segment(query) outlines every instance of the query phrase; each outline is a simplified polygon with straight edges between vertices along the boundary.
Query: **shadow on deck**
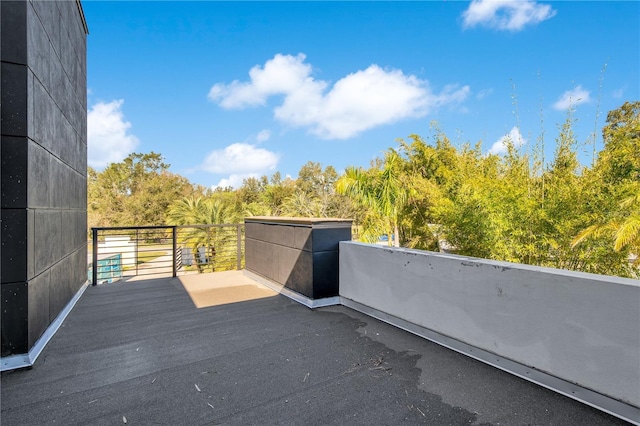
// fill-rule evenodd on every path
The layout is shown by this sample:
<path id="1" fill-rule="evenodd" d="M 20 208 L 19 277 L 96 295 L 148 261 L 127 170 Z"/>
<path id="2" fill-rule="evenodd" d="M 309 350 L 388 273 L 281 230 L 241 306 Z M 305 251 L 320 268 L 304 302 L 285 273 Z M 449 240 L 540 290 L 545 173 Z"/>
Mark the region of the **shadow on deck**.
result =
<path id="1" fill-rule="evenodd" d="M 342 306 L 311 310 L 235 272 L 115 283 L 88 288 L 32 369 L 2 373 L 2 424 L 227 424 L 432 424 L 436 425 L 507 424 L 613 425 L 626 423 L 613 417 Z"/>

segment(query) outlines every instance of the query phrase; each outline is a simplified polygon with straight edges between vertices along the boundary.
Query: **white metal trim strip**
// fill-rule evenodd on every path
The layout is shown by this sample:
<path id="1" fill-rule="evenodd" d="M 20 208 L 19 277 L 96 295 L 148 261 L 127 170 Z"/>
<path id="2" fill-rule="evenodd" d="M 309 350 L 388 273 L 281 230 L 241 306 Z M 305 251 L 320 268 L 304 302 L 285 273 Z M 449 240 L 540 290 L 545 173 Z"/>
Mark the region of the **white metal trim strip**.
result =
<path id="1" fill-rule="evenodd" d="M 46 345 L 59 329 L 66 318 L 69 314 L 88 286 L 88 281 L 86 281 L 64 308 L 47 328 L 40 338 L 36 342 L 27 354 L 19 354 L 0 358 L 0 371 L 6 371 L 24 368 L 31 367 L 44 349 Z"/>
<path id="2" fill-rule="evenodd" d="M 294 291 L 289 289 L 282 285 L 270 280 L 251 271 L 245 270 L 242 271 L 246 276 L 263 285 L 297 302 L 306 306 L 311 309 L 322 307 L 337 305 L 341 305 L 341 298 L 338 296 L 319 299 L 312 299 Z"/>

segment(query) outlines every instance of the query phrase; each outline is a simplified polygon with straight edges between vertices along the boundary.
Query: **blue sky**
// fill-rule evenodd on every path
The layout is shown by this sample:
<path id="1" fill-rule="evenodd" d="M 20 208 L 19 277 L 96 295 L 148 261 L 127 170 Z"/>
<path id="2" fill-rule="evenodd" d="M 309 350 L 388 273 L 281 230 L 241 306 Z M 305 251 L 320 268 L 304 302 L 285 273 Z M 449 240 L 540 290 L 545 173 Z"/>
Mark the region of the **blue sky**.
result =
<path id="1" fill-rule="evenodd" d="M 482 141 L 484 151 L 501 152 L 501 138 L 508 134 L 525 149 L 532 149 L 542 134 L 547 158 L 552 156 L 559 127 L 566 118 L 569 105 L 574 109 L 575 131 L 584 164 L 590 164 L 594 129 L 597 149 L 603 147 L 600 133 L 608 111 L 627 101 L 640 100 L 640 1 L 537 2 L 524 0 L 391 2 L 141 2 L 84 0 L 83 5 L 89 28 L 88 47 L 89 164 L 99 169 L 134 152 L 160 152 L 173 170 L 204 186 L 240 185 L 243 178 L 279 172 L 294 177 L 305 162 L 312 161 L 342 169 L 347 166 L 368 166 L 371 160 L 396 144 L 395 140 L 416 133 L 432 141 L 432 121 L 457 145 Z"/>

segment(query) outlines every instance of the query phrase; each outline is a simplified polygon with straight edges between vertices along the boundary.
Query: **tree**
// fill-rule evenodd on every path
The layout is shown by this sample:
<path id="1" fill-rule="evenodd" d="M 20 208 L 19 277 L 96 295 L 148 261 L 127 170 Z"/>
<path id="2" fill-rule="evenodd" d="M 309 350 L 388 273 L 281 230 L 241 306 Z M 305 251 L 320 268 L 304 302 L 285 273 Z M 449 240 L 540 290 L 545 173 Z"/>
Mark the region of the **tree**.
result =
<path id="1" fill-rule="evenodd" d="M 352 217 L 353 209 L 347 197 L 337 194 L 335 188 L 335 183 L 338 178 L 338 174 L 332 166 L 328 166 L 323 169 L 321 163 L 309 162 L 302 166 L 294 183 L 293 192 L 287 196 L 282 206 L 282 211 L 285 215 L 307 217 Z"/>
<path id="2" fill-rule="evenodd" d="M 619 251 L 628 246 L 636 255 L 640 254 L 640 187 L 636 194 L 620 203 L 620 207 L 623 209 L 627 209 L 628 213 L 623 221 L 616 231 L 614 243 L 614 250 Z M 635 263 L 640 262 L 640 257 L 636 257 Z"/>
<path id="3" fill-rule="evenodd" d="M 621 211 L 617 212 L 621 219 L 613 219 L 606 223 L 593 225 L 585 229 L 576 236 L 572 243 L 572 248 L 574 248 L 583 242 L 588 239 L 594 239 L 603 236 L 610 238 L 613 242 L 613 246 L 614 250 L 619 252 L 626 249 L 630 250 L 636 254 L 640 253 L 640 189 L 637 194 L 622 201 L 620 204 Z M 634 260 L 634 265 L 640 265 L 640 255 Z"/>
<path id="4" fill-rule="evenodd" d="M 250 177 L 243 180 L 242 186 L 237 190 L 237 193 L 239 198 L 243 204 L 248 204 L 257 203 L 261 201 L 262 194 L 265 189 L 266 183 L 254 177 Z"/>
<path id="5" fill-rule="evenodd" d="M 409 189 L 409 197 L 400 221 L 401 241 L 408 246 L 434 250 L 445 241 L 450 244 L 447 249 L 460 254 L 485 258 L 600 273 L 628 276 L 629 272 L 624 252 L 615 252 L 612 246 L 604 243 L 604 238 L 593 239 L 591 244 L 571 249 L 571 242 L 576 234 L 587 226 L 592 218 L 603 212 L 612 211 L 611 196 L 606 193 L 621 185 L 602 185 L 602 175 L 581 167 L 577 159 L 578 143 L 573 133 L 573 117 L 571 111 L 562 125 L 556 143 L 557 148 L 552 162 L 544 169 L 540 158 L 524 150 L 517 150 L 511 140 L 506 140 L 507 150 L 504 155 L 484 155 L 480 144 L 454 147 L 442 132 L 436 132 L 434 144 L 428 144 L 416 135 L 411 135 L 409 143 L 400 139 L 400 151 L 406 154 L 402 180 Z"/>
<path id="6" fill-rule="evenodd" d="M 430 250 L 438 250 L 445 239 L 445 229 L 443 225 L 451 215 L 452 207 L 461 205 L 452 202 L 451 197 L 460 191 L 463 181 L 468 183 L 468 178 L 460 168 L 471 160 L 475 160 L 477 156 L 475 152 L 469 159 L 465 150 L 462 158 L 458 152 L 451 144 L 448 138 L 436 128 L 435 144 L 429 145 L 418 135 L 413 134 L 409 136 L 410 142 L 399 139 L 399 150 L 406 155 L 406 161 L 404 167 L 404 180 L 411 190 L 409 199 L 403 213 L 403 222 L 401 228 L 403 239 L 409 247 Z M 472 213 L 478 213 L 473 203 L 469 206 Z M 477 164 L 468 165 L 469 170 L 476 170 Z M 466 237 L 461 239 L 459 247 L 467 241 Z M 470 218 L 469 214 L 462 214 L 462 218 Z M 454 232 L 450 232 L 450 237 L 455 239 Z M 477 231 L 478 227 L 474 225 L 473 229 Z M 464 157 L 465 161 L 459 162 Z M 460 233 L 466 235 L 466 231 Z"/>
<path id="7" fill-rule="evenodd" d="M 284 204 L 288 198 L 295 192 L 295 184 L 293 180 L 287 177 L 283 180 L 279 172 L 276 172 L 271 178 L 269 182 L 265 187 L 265 189 L 262 195 L 262 203 L 270 210 L 272 215 L 279 216 L 284 213 Z"/>
<path id="8" fill-rule="evenodd" d="M 232 246 L 235 242 L 235 235 L 225 231 L 225 229 L 217 227 L 194 227 L 181 228 L 179 238 L 194 253 L 197 267 L 199 272 L 203 272 L 208 269 L 212 272 L 218 270 L 235 269 L 236 258 L 232 256 L 219 256 L 219 254 L 226 254 L 234 252 Z M 167 215 L 168 223 L 172 225 L 209 225 L 235 223 L 237 219 L 231 204 L 227 203 L 220 199 L 197 197 L 186 197 L 176 201 L 169 207 Z M 204 258 L 198 254 L 204 253 Z"/>
<path id="9" fill-rule="evenodd" d="M 251 177 L 243 180 L 243 185 L 238 189 L 237 194 L 240 204 L 239 212 L 247 216 L 264 215 L 271 215 L 278 216 L 283 214 L 283 206 L 287 198 L 291 196 L 295 191 L 295 184 L 293 180 L 288 177 L 282 179 L 281 174 L 277 171 L 270 178 L 266 175 L 259 178 Z"/>
<path id="10" fill-rule="evenodd" d="M 163 163 L 162 155 L 152 152 L 148 154 L 132 153 L 120 163 L 111 163 L 101 173 L 89 167 L 88 172 L 88 210 L 89 226 L 126 226 L 159 225 L 166 223 L 165 214 L 168 207 L 174 200 L 196 192 L 194 187 L 186 178 L 168 171 L 170 165 Z"/>
<path id="11" fill-rule="evenodd" d="M 237 217 L 229 201 L 225 202 L 215 197 L 210 197 L 206 198 L 199 196 L 188 196 L 175 201 L 169 206 L 167 213 L 167 222 L 172 225 L 223 224 L 236 223 Z"/>
<path id="12" fill-rule="evenodd" d="M 619 108 L 608 113 L 605 127 L 603 129 L 603 139 L 605 146 L 603 150 L 599 155 L 597 167 L 602 168 L 604 179 L 609 183 L 623 183 L 640 181 L 640 101 L 626 102 Z"/>
<path id="13" fill-rule="evenodd" d="M 323 171 L 321 163 L 312 162 L 310 161 L 303 165 L 298 173 L 298 177 L 296 180 L 296 189 L 309 195 L 320 198 L 334 194 L 334 184 L 338 178 L 338 174 L 333 167 L 329 165 Z"/>
<path id="14" fill-rule="evenodd" d="M 409 198 L 409 190 L 404 184 L 402 177 L 402 158 L 395 150 L 391 149 L 385 153 L 382 168 L 372 168 L 367 171 L 360 168 L 348 167 L 344 175 L 337 180 L 336 187 L 337 191 L 352 198 L 355 202 L 372 210 L 375 218 L 370 218 L 372 224 L 383 222 L 386 233 L 389 237 L 389 245 L 391 245 L 393 234 L 393 243 L 396 247 L 400 246 L 399 224 L 401 213 Z"/>
<path id="15" fill-rule="evenodd" d="M 608 113 L 603 133 L 604 148 L 599 154 L 594 170 L 586 176 L 592 181 L 593 193 L 589 203 L 597 209 L 590 216 L 591 224 L 576 235 L 572 242 L 572 248 L 591 247 L 597 245 L 604 237 L 612 248 L 626 258 L 629 253 L 640 254 L 640 102 L 625 102 L 621 107 Z M 638 265 L 640 257 L 636 257 L 634 265 Z M 630 273 L 639 275 L 637 269 Z"/>
<path id="16" fill-rule="evenodd" d="M 324 207 L 318 199 L 302 191 L 297 191 L 285 199 L 282 209 L 284 215 L 295 217 L 326 217 Z"/>

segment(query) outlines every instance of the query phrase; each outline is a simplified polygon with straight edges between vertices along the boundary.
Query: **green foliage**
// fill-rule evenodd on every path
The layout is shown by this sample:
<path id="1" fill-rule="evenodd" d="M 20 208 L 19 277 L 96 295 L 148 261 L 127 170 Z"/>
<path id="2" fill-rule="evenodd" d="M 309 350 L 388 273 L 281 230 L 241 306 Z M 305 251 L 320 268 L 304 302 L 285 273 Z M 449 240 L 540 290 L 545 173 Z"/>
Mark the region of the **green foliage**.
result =
<path id="1" fill-rule="evenodd" d="M 452 193 L 450 207 L 440 219 L 444 223 L 448 240 L 457 248 L 459 253 L 501 260 L 567 269 L 606 274 L 628 276 L 633 274 L 626 261 L 629 252 L 616 252 L 601 240 L 579 247 L 572 247 L 572 241 L 579 232 L 590 224 L 594 213 L 606 209 L 607 203 L 593 203 L 600 198 L 607 201 L 607 197 L 593 197 L 594 192 L 599 193 L 597 175 L 586 172 L 580 167 L 576 153 L 578 144 L 572 131 L 573 119 L 570 113 L 560 128 L 553 159 L 547 168 L 538 167 L 540 162 L 524 153 L 519 153 L 509 143 L 506 155 L 497 158 L 460 155 L 461 170 L 467 170 L 464 187 L 469 187 L 465 193 Z"/>
<path id="2" fill-rule="evenodd" d="M 160 154 L 132 154 L 120 163 L 112 164 L 102 172 L 88 169 L 89 218 L 91 226 L 117 226 L 171 223 L 183 225 L 237 223 L 244 217 L 258 215 L 354 218 L 357 238 L 374 243 L 382 235 L 389 235 L 389 243 L 428 250 L 445 250 L 471 256 L 604 274 L 637 277 L 639 269 L 628 264 L 629 255 L 640 253 L 640 102 L 628 102 L 608 114 L 603 133 L 604 147 L 592 167 L 581 167 L 577 157 L 578 143 L 573 132 L 574 119 L 571 110 L 560 127 L 553 159 L 545 164 L 541 136 L 539 146 L 531 152 L 521 151 L 508 141 L 505 155 L 484 155 L 481 144 L 456 146 L 435 126 L 431 142 L 411 134 L 408 141 L 398 140 L 398 149 L 390 149 L 368 169 L 349 167 L 341 177 L 333 167 L 310 162 L 302 166 L 296 179 L 284 178 L 277 172 L 270 177 L 247 178 L 240 189 L 225 188 L 213 191 L 191 185 L 185 178 L 170 173 Z M 206 247 L 209 259 L 232 240 L 214 230 L 194 229 L 188 238 L 192 249 Z"/>
<path id="3" fill-rule="evenodd" d="M 403 159 L 395 150 L 391 149 L 385 153 L 381 167 L 374 167 L 368 170 L 353 167 L 347 168 L 345 173 L 336 183 L 336 188 L 339 193 L 349 196 L 361 206 L 367 207 L 371 213 L 366 219 L 367 226 L 365 228 L 369 237 L 372 226 L 378 229 L 382 228 L 389 237 L 389 244 L 393 241 L 395 246 L 399 246 L 400 238 L 399 227 L 402 213 L 409 199 L 410 191 L 404 180 L 405 175 L 402 168 L 403 164 Z"/>
<path id="4" fill-rule="evenodd" d="M 338 174 L 332 166 L 328 166 L 323 170 L 321 164 L 313 162 L 308 162 L 300 168 L 296 182 L 296 189 L 308 195 L 320 197 L 324 195 L 333 193 L 335 183 L 338 178 Z"/>
<path id="5" fill-rule="evenodd" d="M 577 157 L 578 143 L 573 132 L 574 119 L 571 110 L 560 127 L 553 159 L 545 167 L 541 152 L 521 152 L 508 140 L 505 155 L 483 155 L 481 145 L 454 147 L 446 136 L 436 128 L 433 143 L 428 143 L 419 136 L 410 134 L 409 141 L 399 140 L 399 151 L 390 150 L 384 160 L 377 161 L 369 170 L 349 168 L 338 182 L 338 189 L 367 209 L 359 223 L 363 225 L 362 239 L 385 232 L 397 224 L 401 245 L 431 250 L 446 249 L 463 255 L 596 273 L 632 277 L 639 273 L 627 261 L 631 253 L 640 253 L 640 103 L 626 103 L 617 110 L 610 112 L 603 133 L 605 146 L 594 167 L 581 167 Z M 396 200 L 383 190 L 384 172 L 393 169 L 393 188 L 403 188 Z"/>
<path id="6" fill-rule="evenodd" d="M 228 229 L 216 227 L 188 227 L 179 230 L 179 240 L 191 249 L 192 253 L 197 254 L 203 248 L 207 262 L 203 262 L 201 256 L 195 255 L 196 265 L 199 272 L 210 272 L 224 270 L 235 269 L 236 258 L 228 255 L 234 252 L 236 241 L 235 232 L 229 232 Z M 209 198 L 199 197 L 185 197 L 174 202 L 168 209 L 167 218 L 169 225 L 209 225 L 234 223 L 239 220 L 229 197 L 222 197 L 217 193 L 212 194 Z"/>
<path id="7" fill-rule="evenodd" d="M 591 183 L 592 190 L 590 224 L 578 233 L 572 243 L 573 247 L 579 248 L 584 246 L 591 247 L 599 244 L 624 255 L 631 253 L 638 255 L 640 251 L 640 102 L 627 102 L 619 108 L 609 113 L 603 132 L 605 147 L 599 154 L 595 167 L 587 177 Z M 630 274 L 638 276 L 638 269 L 632 269 Z M 638 266 L 640 262 L 637 256 L 634 264 Z"/>
<path id="8" fill-rule="evenodd" d="M 242 186 L 236 192 L 239 202 L 239 210 L 244 212 L 245 216 L 257 216 L 268 215 L 281 216 L 283 213 L 283 205 L 286 199 L 292 195 L 295 191 L 294 182 L 289 178 L 282 179 L 280 173 L 276 172 L 270 179 L 266 175 L 259 178 L 250 177 L 244 180 Z"/>
<path id="9" fill-rule="evenodd" d="M 605 148 L 599 155 L 597 167 L 602 170 L 604 180 L 608 183 L 616 184 L 640 181 L 640 101 L 627 102 L 617 109 L 608 113 L 606 124 L 603 130 L 603 139 L 605 143 Z"/>
<path id="10" fill-rule="evenodd" d="M 246 216 L 264 216 L 262 215 L 313 217 L 351 217 L 353 209 L 349 199 L 336 193 L 334 185 L 338 175 L 333 166 L 328 166 L 323 170 L 319 163 L 309 162 L 301 167 L 297 179 L 283 178 L 278 171 L 270 177 L 266 176 L 245 179 L 241 188 L 236 191 L 240 211 Z"/>
<path id="11" fill-rule="evenodd" d="M 169 165 L 164 163 L 161 155 L 153 152 L 148 154 L 132 153 L 120 163 L 112 163 L 101 172 L 88 168 L 88 217 L 89 227 L 104 226 L 124 226 L 161 225 L 166 223 L 165 214 L 168 206 L 176 199 L 192 193 L 196 190 L 185 177 L 168 172 Z"/>
<path id="12" fill-rule="evenodd" d="M 189 196 L 175 201 L 169 206 L 167 214 L 167 223 L 171 225 L 223 224 L 236 223 L 236 215 L 228 201 L 226 202 L 214 196 L 207 198 L 199 196 L 197 197 Z"/>

